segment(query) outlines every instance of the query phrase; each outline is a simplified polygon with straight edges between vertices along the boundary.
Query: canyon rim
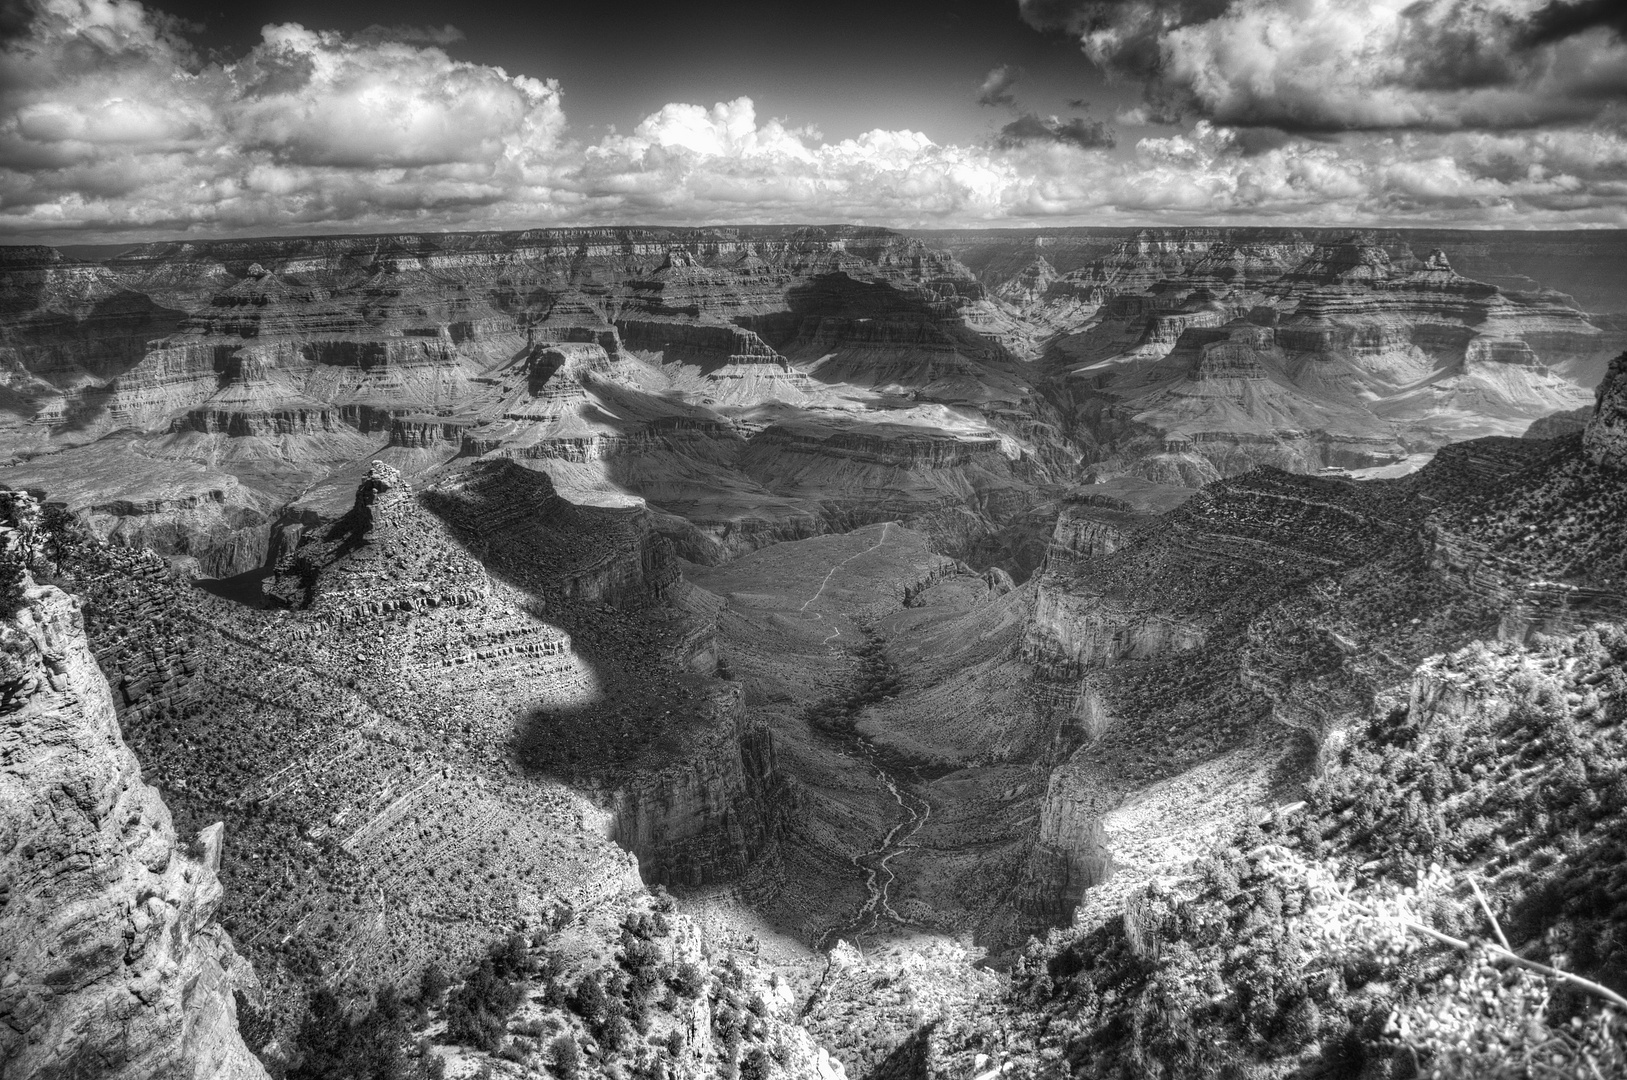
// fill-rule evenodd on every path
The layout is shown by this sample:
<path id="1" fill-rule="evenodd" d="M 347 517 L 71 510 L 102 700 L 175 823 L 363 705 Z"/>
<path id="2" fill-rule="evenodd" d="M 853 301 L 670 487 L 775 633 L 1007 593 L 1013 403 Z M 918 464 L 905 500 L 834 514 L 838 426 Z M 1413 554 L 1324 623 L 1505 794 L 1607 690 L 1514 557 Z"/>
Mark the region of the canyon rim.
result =
<path id="1" fill-rule="evenodd" d="M 0 1078 L 767 1080 L 1627 1078 L 1627 65 L 1627 22 L 1591 0 L 1187 0 L 602 5 L 16 0 L 0 21 Z"/>

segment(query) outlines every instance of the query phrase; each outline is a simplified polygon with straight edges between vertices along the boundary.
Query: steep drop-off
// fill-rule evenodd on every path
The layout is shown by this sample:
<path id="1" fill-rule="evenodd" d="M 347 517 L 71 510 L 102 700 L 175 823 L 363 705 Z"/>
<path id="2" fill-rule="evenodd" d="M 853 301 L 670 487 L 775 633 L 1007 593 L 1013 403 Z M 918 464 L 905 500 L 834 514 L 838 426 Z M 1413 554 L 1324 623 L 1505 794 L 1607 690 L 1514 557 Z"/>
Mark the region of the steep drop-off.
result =
<path id="1" fill-rule="evenodd" d="M 220 867 L 227 891 L 220 914 L 267 985 L 272 1015 L 289 1018 L 312 981 L 344 973 L 366 985 L 410 983 L 429 961 L 460 966 L 510 926 L 561 905 L 588 912 L 648 883 L 690 887 L 731 882 L 753 867 L 775 865 L 785 803 L 770 741 L 740 708 L 738 690 L 713 676 L 715 649 L 705 606 L 686 602 L 668 546 L 641 509 L 577 507 L 557 497 L 546 477 L 506 461 L 472 462 L 431 490 L 416 493 L 392 467 L 376 463 L 339 519 L 298 532 L 267 589 L 276 604 L 262 611 L 207 594 L 175 576 L 160 559 L 79 538 L 64 561 L 65 578 L 88 599 L 91 642 L 112 685 L 128 737 L 185 822 L 224 819 L 237 842 Z"/>
<path id="2" fill-rule="evenodd" d="M 255 978 L 215 916 L 223 898 L 218 872 L 225 839 L 218 823 L 183 843 L 158 792 L 142 780 L 142 768 L 121 737 L 113 701 L 87 644 L 77 601 L 56 586 L 35 584 L 27 564 L 43 569 L 38 508 L 26 497 L 7 492 L 0 538 L 0 574 L 4 574 L 4 623 L 0 625 L 0 711 L 5 715 L 0 747 L 0 958 L 0 1075 L 10 1078 L 102 1077 L 256 1080 L 267 1074 L 239 1037 L 234 992 L 257 992 Z"/>

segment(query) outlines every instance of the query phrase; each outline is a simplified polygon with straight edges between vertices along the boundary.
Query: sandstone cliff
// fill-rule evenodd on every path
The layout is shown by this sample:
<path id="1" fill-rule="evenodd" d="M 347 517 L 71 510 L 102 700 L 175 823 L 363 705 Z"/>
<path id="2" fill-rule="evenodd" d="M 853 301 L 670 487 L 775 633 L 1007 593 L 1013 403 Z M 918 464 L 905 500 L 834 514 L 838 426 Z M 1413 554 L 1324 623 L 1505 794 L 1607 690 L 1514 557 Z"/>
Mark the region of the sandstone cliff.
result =
<path id="1" fill-rule="evenodd" d="M 157 791 L 141 779 L 141 768 L 121 737 L 112 697 L 87 644 L 76 600 L 52 585 L 36 585 L 22 568 L 34 508 L 12 494 L 0 561 L 6 573 L 3 701 L 5 727 L 0 749 L 0 969 L 0 1076 L 15 1077 L 213 1078 L 251 1080 L 267 1075 L 238 1033 L 233 990 L 254 988 L 254 976 L 214 917 L 223 895 L 217 875 L 224 835 L 218 824 L 183 844 Z"/>

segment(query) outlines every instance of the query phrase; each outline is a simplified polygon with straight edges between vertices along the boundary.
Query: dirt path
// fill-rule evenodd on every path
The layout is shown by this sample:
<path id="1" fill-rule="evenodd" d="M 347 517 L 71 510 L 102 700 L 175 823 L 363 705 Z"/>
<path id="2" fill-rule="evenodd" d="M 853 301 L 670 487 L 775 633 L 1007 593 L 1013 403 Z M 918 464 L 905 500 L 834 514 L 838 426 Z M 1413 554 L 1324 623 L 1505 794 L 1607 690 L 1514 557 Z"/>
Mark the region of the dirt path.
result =
<path id="1" fill-rule="evenodd" d="M 800 606 L 799 613 L 807 613 L 807 609 L 819 599 L 837 572 L 848 563 L 858 558 L 875 551 L 885 543 L 892 523 L 884 523 L 882 535 L 868 548 L 849 556 L 833 566 L 827 574 L 814 594 Z M 840 636 L 842 630 L 838 625 L 823 639 L 822 644 L 828 644 Z M 817 611 L 812 614 L 815 621 L 823 621 L 823 614 Z"/>

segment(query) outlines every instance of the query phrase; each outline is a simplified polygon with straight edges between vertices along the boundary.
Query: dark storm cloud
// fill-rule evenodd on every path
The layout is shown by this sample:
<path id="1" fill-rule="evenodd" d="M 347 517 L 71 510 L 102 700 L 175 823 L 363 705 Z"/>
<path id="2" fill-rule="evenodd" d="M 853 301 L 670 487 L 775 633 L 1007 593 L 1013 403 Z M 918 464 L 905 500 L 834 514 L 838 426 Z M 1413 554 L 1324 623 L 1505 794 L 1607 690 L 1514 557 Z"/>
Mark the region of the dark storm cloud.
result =
<path id="1" fill-rule="evenodd" d="M 1104 122 L 1078 117 L 1062 120 L 1056 116 L 1042 117 L 1032 113 L 1022 113 L 1016 119 L 1002 127 L 997 137 L 997 144 L 1004 149 L 1012 149 L 1030 144 L 1047 142 L 1071 145 L 1084 149 L 1110 149 L 1116 145 L 1116 135 L 1112 128 Z"/>
<path id="2" fill-rule="evenodd" d="M 1627 88 L 1627 5 L 1620 0 L 1553 0 L 1534 12 L 1516 0 L 1421 0 L 1401 10 L 1375 0 L 1019 0 L 1024 19 L 1037 28 L 1063 31 L 1076 38 L 1087 56 L 1110 75 L 1141 84 L 1146 96 L 1139 118 L 1155 122 L 1193 116 L 1234 127 L 1266 126 L 1299 133 L 1387 130 L 1521 129 L 1598 119 Z"/>
<path id="3" fill-rule="evenodd" d="M 1627 35 L 1627 5 L 1620 0 L 1553 0 L 1531 16 L 1524 25 L 1523 43 L 1530 47 L 1560 41 L 1595 28 L 1606 28 L 1615 32 L 1618 37 Z"/>
<path id="4" fill-rule="evenodd" d="M 1007 63 L 992 69 L 985 77 L 979 89 L 977 100 L 980 105 L 992 107 L 1012 107 L 1016 105 L 1015 88 L 1022 75 L 1021 68 Z"/>
<path id="5" fill-rule="evenodd" d="M 1278 129 L 1267 127 L 1240 128 L 1236 135 L 1236 145 L 1239 152 L 1246 158 L 1282 149 L 1291 143 L 1292 137 L 1287 133 Z"/>

